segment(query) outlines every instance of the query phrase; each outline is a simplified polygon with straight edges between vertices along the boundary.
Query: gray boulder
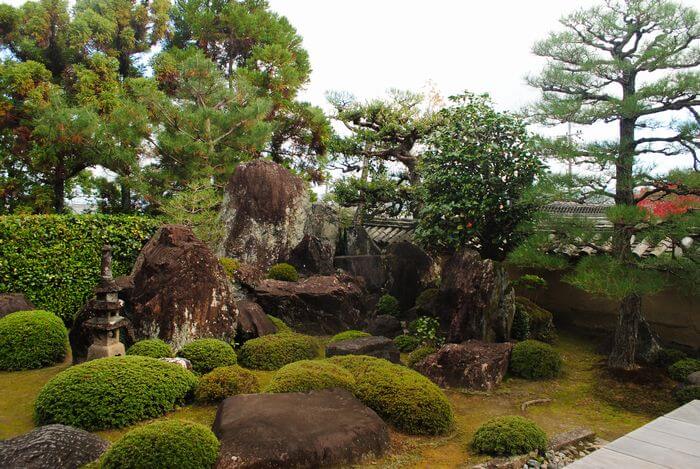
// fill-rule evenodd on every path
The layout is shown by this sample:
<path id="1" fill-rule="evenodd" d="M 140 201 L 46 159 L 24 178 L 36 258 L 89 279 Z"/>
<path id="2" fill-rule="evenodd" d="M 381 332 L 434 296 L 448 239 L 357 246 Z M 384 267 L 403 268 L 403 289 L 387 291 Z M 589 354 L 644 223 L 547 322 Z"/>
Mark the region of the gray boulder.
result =
<path id="1" fill-rule="evenodd" d="M 0 318 L 1 318 L 11 313 L 19 311 L 33 310 L 37 308 L 21 293 L 4 293 L 0 295 Z"/>
<path id="2" fill-rule="evenodd" d="M 400 321 L 395 316 L 383 314 L 384 315 L 378 315 L 371 319 L 367 328 L 367 332 L 374 336 L 383 336 L 392 339 L 404 332 Z"/>
<path id="3" fill-rule="evenodd" d="M 335 342 L 326 346 L 326 356 L 329 357 L 343 355 L 365 355 L 385 359 L 393 363 L 400 363 L 400 353 L 394 344 L 392 340 L 385 337 L 369 336 Z"/>

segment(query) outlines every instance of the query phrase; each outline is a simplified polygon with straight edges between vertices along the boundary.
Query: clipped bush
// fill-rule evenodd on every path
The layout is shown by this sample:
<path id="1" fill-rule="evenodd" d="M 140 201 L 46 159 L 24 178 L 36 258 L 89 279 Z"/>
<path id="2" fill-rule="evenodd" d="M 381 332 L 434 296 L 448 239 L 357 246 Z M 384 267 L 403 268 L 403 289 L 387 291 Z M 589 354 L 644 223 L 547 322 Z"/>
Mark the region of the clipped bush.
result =
<path id="1" fill-rule="evenodd" d="M 345 355 L 333 357 L 327 360 L 346 369 L 355 377 L 355 395 L 366 405 L 375 411 L 381 417 L 400 431 L 410 434 L 421 435 L 435 435 L 447 433 L 453 427 L 454 415 L 449 402 L 442 390 L 427 378 L 414 371 L 400 365 L 393 364 L 385 360 L 366 356 Z"/>
<path id="2" fill-rule="evenodd" d="M 688 358 L 687 354 L 680 350 L 667 348 L 663 348 L 657 353 L 654 361 L 656 365 L 662 368 L 667 368 L 678 361 Z"/>
<path id="3" fill-rule="evenodd" d="M 218 402 L 228 397 L 239 394 L 245 394 L 258 393 L 260 390 L 259 382 L 255 375 L 249 371 L 237 365 L 216 368 L 200 378 L 195 393 L 195 400 L 204 403 L 213 403 Z"/>
<path id="4" fill-rule="evenodd" d="M 131 355 L 145 356 L 153 358 L 169 358 L 174 356 L 173 351 L 170 345 L 159 339 L 145 339 L 135 343 L 127 349 L 126 354 Z"/>
<path id="5" fill-rule="evenodd" d="M 418 348 L 420 344 L 420 340 L 413 336 L 404 334 L 398 336 L 393 339 L 394 344 L 400 352 L 405 352 L 403 353 L 411 352 Z"/>
<path id="6" fill-rule="evenodd" d="M 237 364 L 237 357 L 232 346 L 223 340 L 211 339 L 199 339 L 184 345 L 177 355 L 187 359 L 192 363 L 193 372 L 200 374 L 207 373 L 218 367 L 228 366 Z"/>
<path id="7" fill-rule="evenodd" d="M 287 263 L 280 263 L 274 265 L 269 269 L 268 274 L 268 278 L 276 280 L 286 281 L 290 282 L 294 282 L 298 281 L 299 277 L 298 273 L 295 267 Z"/>
<path id="8" fill-rule="evenodd" d="M 533 421 L 519 416 L 502 416 L 490 420 L 479 427 L 472 440 L 472 446 L 477 452 L 497 456 L 510 456 L 524 454 L 537 450 L 542 452 L 546 450 L 548 441 L 546 433 Z"/>
<path id="9" fill-rule="evenodd" d="M 268 314 L 267 316 L 276 328 L 276 332 L 279 333 L 289 332 L 293 332 L 293 330 L 282 320 L 274 316 Z"/>
<path id="10" fill-rule="evenodd" d="M 700 385 L 687 385 L 685 386 L 681 386 L 674 390 L 674 396 L 680 404 L 684 404 L 694 400 L 700 400 Z"/>
<path id="11" fill-rule="evenodd" d="M 222 266 L 228 278 L 232 278 L 237 270 L 240 268 L 240 264 L 238 260 L 232 258 L 226 257 L 219 258 L 219 262 Z"/>
<path id="12" fill-rule="evenodd" d="M 181 420 L 166 420 L 149 424 L 130 431 L 110 447 L 100 460 L 100 468 L 105 469 L 148 469 L 163 468 L 210 469 L 217 459 L 220 444 L 213 432 L 205 426 L 200 424 Z"/>
<path id="13" fill-rule="evenodd" d="M 410 353 L 407 358 L 407 366 L 412 368 L 428 356 L 436 352 L 438 350 L 435 346 L 428 344 L 421 346 Z"/>
<path id="14" fill-rule="evenodd" d="M 556 377 L 560 374 L 562 366 L 562 360 L 558 352 L 550 345 L 534 340 L 526 340 L 516 344 L 513 348 L 511 356 L 510 367 L 511 372 L 516 375 L 528 379 L 544 379 Z"/>
<path id="15" fill-rule="evenodd" d="M 364 331 L 352 330 L 348 330 L 335 335 L 330 339 L 328 343 L 333 343 L 345 340 L 356 339 L 354 338 L 368 337 L 372 335 Z"/>
<path id="16" fill-rule="evenodd" d="M 350 372 L 340 366 L 325 360 L 304 360 L 288 364 L 278 370 L 264 391 L 273 393 L 302 392 L 333 388 L 343 388 L 353 392 L 355 384 L 355 380 Z"/>
<path id="17" fill-rule="evenodd" d="M 696 359 L 689 358 L 685 358 L 676 362 L 667 369 L 671 378 L 677 381 L 682 382 L 686 381 L 688 376 L 692 373 L 700 370 L 700 360 Z"/>
<path id="18" fill-rule="evenodd" d="M 73 366 L 63 371 L 50 380 L 40 391 L 35 402 L 35 421 L 40 425 L 55 423 L 73 426 L 90 431 L 123 427 L 145 419 L 158 417 L 185 403 L 194 391 L 197 381 L 196 376 L 180 366 L 149 357 L 132 356 L 97 359 Z"/>
<path id="19" fill-rule="evenodd" d="M 516 307 L 515 311 L 512 325 L 511 330 L 511 338 L 517 341 L 522 341 L 528 339 L 530 335 L 530 321 L 529 316 L 526 311 L 521 308 Z"/>
<path id="20" fill-rule="evenodd" d="M 389 294 L 385 294 L 380 297 L 376 306 L 376 311 L 377 315 L 391 315 L 397 317 L 400 315 L 400 305 L 397 299 L 393 296 Z"/>
<path id="21" fill-rule="evenodd" d="M 247 368 L 265 370 L 276 370 L 287 364 L 302 360 L 307 360 L 317 358 L 320 352 L 319 345 L 314 337 L 290 332 L 284 332 L 260 337 L 246 341 L 239 351 L 239 357 L 241 364 Z"/>
<path id="22" fill-rule="evenodd" d="M 68 348 L 68 333 L 61 319 L 49 311 L 34 310 L 36 311 L 20 311 L 12 313 L 0 319 L 0 370 L 6 370 L 13 371 L 40 368 L 61 362 L 65 359 Z"/>
<path id="23" fill-rule="evenodd" d="M 53 312 L 67 324 L 71 324 L 74 316 L 93 295 L 93 288 L 100 280 L 101 247 L 105 244 L 112 245 L 113 261 L 112 267 L 115 277 L 129 273 L 140 250 L 161 224 L 161 220 L 140 216 L 108 215 L 30 215 L 28 216 L 0 216 L 0 292 L 22 292 L 36 307 Z"/>

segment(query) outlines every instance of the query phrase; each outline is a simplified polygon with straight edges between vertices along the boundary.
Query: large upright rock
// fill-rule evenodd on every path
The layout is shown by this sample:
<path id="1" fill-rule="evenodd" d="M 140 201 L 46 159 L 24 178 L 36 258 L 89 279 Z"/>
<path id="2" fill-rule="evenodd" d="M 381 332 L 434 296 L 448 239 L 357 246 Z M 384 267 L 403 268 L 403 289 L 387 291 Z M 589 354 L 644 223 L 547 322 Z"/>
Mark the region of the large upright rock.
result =
<path id="1" fill-rule="evenodd" d="M 276 327 L 258 304 L 248 299 L 244 299 L 236 302 L 239 313 L 238 317 L 237 342 L 242 342 L 253 338 L 276 333 L 277 331 Z"/>
<path id="2" fill-rule="evenodd" d="M 433 261 L 420 247 L 407 241 L 402 241 L 388 245 L 385 262 L 389 279 L 387 287 L 387 292 L 398 299 L 402 312 L 414 307 L 417 296 L 431 280 Z"/>
<path id="3" fill-rule="evenodd" d="M 311 204 L 308 191 L 302 179 L 292 174 L 282 166 L 270 161 L 260 159 L 238 165 L 226 186 L 221 216 L 226 228 L 226 234 L 221 251 L 225 255 L 256 266 L 266 271 L 271 265 L 288 259 L 291 251 L 302 240 L 311 210 Z"/>
<path id="4" fill-rule="evenodd" d="M 472 338 L 488 342 L 508 340 L 515 312 L 515 293 L 509 285 L 508 276 L 503 266 L 491 260 L 482 260 L 476 251 L 465 249 L 448 258 L 443 266 L 441 276 L 442 280 L 439 295 L 441 325 L 446 332 L 448 342 L 459 343 Z"/>
<path id="5" fill-rule="evenodd" d="M 224 270 L 209 248 L 192 233 L 191 229 L 180 225 L 163 225 L 144 247 L 138 257 L 131 275 L 133 282 L 129 303 L 129 315 L 137 338 L 159 338 L 173 345 L 176 349 L 196 338 L 211 337 L 229 340 L 235 338 L 237 311 Z"/>
<path id="6" fill-rule="evenodd" d="M 278 317 L 298 332 L 321 334 L 332 334 L 349 329 L 362 328 L 365 324 L 364 306 L 363 299 L 365 291 L 361 284 L 351 277 L 345 275 L 337 276 L 316 276 L 303 279 L 298 282 L 290 282 L 268 279 L 262 281 L 255 286 L 254 294 L 257 302 L 267 313 Z"/>

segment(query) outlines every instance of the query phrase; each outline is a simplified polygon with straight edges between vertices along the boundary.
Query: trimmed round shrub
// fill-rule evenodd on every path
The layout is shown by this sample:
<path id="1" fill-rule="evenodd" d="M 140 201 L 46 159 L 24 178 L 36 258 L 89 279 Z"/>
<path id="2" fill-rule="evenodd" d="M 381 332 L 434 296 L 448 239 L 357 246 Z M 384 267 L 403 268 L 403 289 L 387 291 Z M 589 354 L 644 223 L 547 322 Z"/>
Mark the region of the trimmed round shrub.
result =
<path id="1" fill-rule="evenodd" d="M 530 320 L 529 316 L 526 311 L 516 306 L 512 325 L 511 330 L 511 337 L 517 341 L 522 341 L 528 339 L 530 334 Z"/>
<path id="2" fill-rule="evenodd" d="M 528 379 L 546 379 L 555 377 L 560 374 L 562 366 L 562 360 L 558 352 L 550 345 L 534 340 L 526 340 L 516 344 L 513 348 L 511 356 L 510 367 L 511 372 L 516 375 Z"/>
<path id="3" fill-rule="evenodd" d="M 545 451 L 548 443 L 547 435 L 537 424 L 530 420 L 519 416 L 502 416 L 490 420 L 479 427 L 473 437 L 472 446 L 477 452 L 498 456 L 511 456 L 529 453 L 534 450 Z"/>
<path id="4" fill-rule="evenodd" d="M 274 265 L 269 269 L 268 274 L 268 278 L 271 279 L 292 282 L 298 281 L 299 277 L 298 273 L 295 267 L 287 263 L 280 263 Z"/>
<path id="5" fill-rule="evenodd" d="M 293 332 L 293 330 L 282 320 L 274 316 L 268 314 L 267 316 L 276 328 L 276 333 Z"/>
<path id="6" fill-rule="evenodd" d="M 170 358 L 174 356 L 173 351 L 170 345 L 159 339 L 146 339 L 134 343 L 126 352 L 127 355 L 132 355 L 145 356 L 153 358 Z"/>
<path id="7" fill-rule="evenodd" d="M 330 339 L 328 343 L 333 343 L 341 341 L 353 339 L 358 338 L 371 336 L 371 334 L 362 331 L 354 330 L 348 330 L 335 335 Z"/>
<path id="8" fill-rule="evenodd" d="M 40 368 L 61 362 L 65 359 L 68 348 L 68 334 L 63 322 L 59 317 L 48 311 L 36 310 L 14 312 L 0 319 L 0 370 L 23 370 Z"/>
<path id="9" fill-rule="evenodd" d="M 412 368 L 428 356 L 436 352 L 436 347 L 432 345 L 423 345 L 412 352 L 408 355 L 407 360 L 407 366 Z"/>
<path id="10" fill-rule="evenodd" d="M 688 376 L 692 373 L 696 371 L 700 371 L 700 360 L 697 359 L 687 358 L 678 361 L 673 364 L 668 369 L 669 374 L 674 380 L 682 382 L 686 381 Z"/>
<path id="11" fill-rule="evenodd" d="M 220 444 L 213 432 L 205 426 L 200 424 L 181 420 L 166 420 L 149 424 L 130 431 L 110 447 L 100 460 L 100 468 L 105 469 L 153 469 L 158 468 L 167 469 L 171 468 L 206 469 L 212 468 L 217 458 Z"/>
<path id="12" fill-rule="evenodd" d="M 219 258 L 219 262 L 222 266 L 228 278 L 232 278 L 237 270 L 240 268 L 240 264 L 238 260 L 232 258 L 226 257 Z"/>
<path id="13" fill-rule="evenodd" d="M 376 311 L 378 315 L 386 314 L 387 315 L 391 315 L 396 317 L 400 315 L 400 305 L 397 299 L 393 295 L 385 294 L 380 297 L 376 306 Z"/>
<path id="14" fill-rule="evenodd" d="M 178 352 L 178 356 L 188 359 L 192 364 L 193 372 L 200 374 L 207 373 L 218 367 L 228 366 L 237 364 L 237 357 L 232 346 L 224 341 L 217 339 L 198 339 L 183 346 L 181 350 Z"/>
<path id="15" fill-rule="evenodd" d="M 667 368 L 678 361 L 688 358 L 687 354 L 681 350 L 666 348 L 659 350 L 653 362 L 660 367 Z"/>
<path id="16" fill-rule="evenodd" d="M 344 368 L 328 361 L 320 360 L 302 360 L 284 366 L 277 371 L 264 391 L 273 393 L 302 392 L 333 388 L 343 388 L 353 392 L 355 384 L 355 380 L 352 374 Z"/>
<path id="17" fill-rule="evenodd" d="M 414 351 L 420 344 L 420 340 L 414 336 L 408 335 L 400 335 L 395 337 L 393 341 L 398 350 L 405 353 Z"/>
<path id="18" fill-rule="evenodd" d="M 113 357 L 94 360 L 70 367 L 52 378 L 41 390 L 35 401 L 35 421 L 40 425 L 55 423 L 73 426 L 90 431 L 123 427 L 145 419 L 158 417 L 185 403 L 193 393 L 197 383 L 197 376 L 178 365 L 152 358 L 133 356 Z"/>
<path id="19" fill-rule="evenodd" d="M 686 386 L 682 386 L 678 388 L 674 391 L 674 396 L 679 403 L 684 404 L 689 402 L 693 400 L 700 400 L 700 385 L 688 385 Z"/>
<path id="20" fill-rule="evenodd" d="M 400 365 L 393 364 L 385 360 L 366 356 L 334 356 L 327 360 L 348 370 L 355 379 L 355 396 L 373 410 L 381 417 L 400 431 L 410 434 L 421 435 L 435 435 L 447 433 L 453 427 L 454 415 L 449 402 L 443 391 L 427 378 L 416 372 Z"/>
<path id="21" fill-rule="evenodd" d="M 276 370 L 287 364 L 302 360 L 307 360 L 317 358 L 320 352 L 319 345 L 315 338 L 310 336 L 291 332 L 286 332 L 259 337 L 246 341 L 240 349 L 239 354 L 240 363 L 247 368 L 265 370 Z"/>
<path id="22" fill-rule="evenodd" d="M 249 371 L 237 365 L 216 368 L 200 378 L 195 393 L 195 400 L 203 403 L 218 402 L 228 397 L 239 394 L 249 394 L 261 392 L 257 377 Z"/>

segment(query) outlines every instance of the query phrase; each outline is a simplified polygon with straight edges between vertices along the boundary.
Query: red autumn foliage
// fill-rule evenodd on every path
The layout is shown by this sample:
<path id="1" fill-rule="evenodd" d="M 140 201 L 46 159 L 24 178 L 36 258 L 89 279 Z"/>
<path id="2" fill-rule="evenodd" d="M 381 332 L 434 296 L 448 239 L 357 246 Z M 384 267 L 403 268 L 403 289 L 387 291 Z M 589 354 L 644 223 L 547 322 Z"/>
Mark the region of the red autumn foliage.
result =
<path id="1" fill-rule="evenodd" d="M 655 216 L 659 218 L 666 218 L 672 215 L 678 215 L 686 213 L 690 208 L 700 208 L 700 196 L 694 195 L 683 195 L 663 193 L 659 193 L 650 196 L 639 202 L 638 206 L 644 208 L 650 212 Z M 647 189 L 640 191 L 639 197 L 643 196 Z M 676 185 L 668 185 L 669 189 L 676 189 Z"/>

